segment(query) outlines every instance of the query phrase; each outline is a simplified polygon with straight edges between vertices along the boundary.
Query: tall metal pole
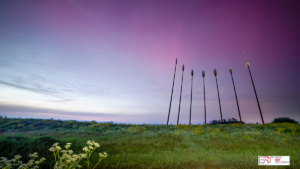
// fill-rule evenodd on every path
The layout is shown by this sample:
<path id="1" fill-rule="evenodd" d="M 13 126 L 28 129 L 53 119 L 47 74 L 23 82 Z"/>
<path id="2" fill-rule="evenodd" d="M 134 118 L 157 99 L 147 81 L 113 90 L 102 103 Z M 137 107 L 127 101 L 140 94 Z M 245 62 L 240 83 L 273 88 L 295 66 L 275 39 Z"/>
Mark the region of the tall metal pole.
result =
<path id="1" fill-rule="evenodd" d="M 203 80 L 204 94 L 204 111 L 205 123 L 206 125 L 206 106 L 205 93 L 205 82 L 204 78 L 205 76 L 205 71 L 202 72 Z"/>
<path id="2" fill-rule="evenodd" d="M 177 126 L 179 124 L 179 120 L 180 110 L 181 100 L 182 90 L 183 80 L 184 70 L 184 66 L 183 64 L 182 71 L 182 76 L 181 89 L 180 95 L 179 108 L 178 113 Z"/>
<path id="3" fill-rule="evenodd" d="M 171 95 L 170 103 L 169 110 L 168 114 L 167 125 L 169 124 L 169 120 L 171 107 L 172 99 L 173 92 L 175 77 L 176 71 L 177 61 L 177 57 L 176 59 L 175 68 L 173 82 L 172 90 Z"/>
<path id="4" fill-rule="evenodd" d="M 214 74 L 216 78 L 216 81 L 218 94 L 220 109 L 221 120 L 221 124 L 223 124 L 222 114 L 221 105 L 219 92 L 217 78 L 217 71 L 218 70 L 214 69 Z"/>
<path id="5" fill-rule="evenodd" d="M 253 86 L 257 101 L 259 109 L 262 122 L 263 126 L 264 124 L 264 122 L 261 110 L 258 98 L 254 84 L 250 69 L 250 64 L 247 60 L 246 63 L 246 67 L 248 68 L 252 82 Z"/>
<path id="6" fill-rule="evenodd" d="M 234 82 L 232 73 L 232 69 L 230 65 L 229 70 L 229 71 L 231 75 L 234 89 L 237 103 L 237 106 L 239 114 L 240 121 L 241 125 L 242 123 L 240 112 L 238 101 L 238 100 L 237 96 Z"/>
<path id="7" fill-rule="evenodd" d="M 191 124 L 191 117 L 192 103 L 192 94 L 193 82 L 193 78 L 194 72 L 192 69 L 191 74 L 192 77 L 191 82 L 191 97 L 190 110 L 189 123 L 190 126 Z"/>

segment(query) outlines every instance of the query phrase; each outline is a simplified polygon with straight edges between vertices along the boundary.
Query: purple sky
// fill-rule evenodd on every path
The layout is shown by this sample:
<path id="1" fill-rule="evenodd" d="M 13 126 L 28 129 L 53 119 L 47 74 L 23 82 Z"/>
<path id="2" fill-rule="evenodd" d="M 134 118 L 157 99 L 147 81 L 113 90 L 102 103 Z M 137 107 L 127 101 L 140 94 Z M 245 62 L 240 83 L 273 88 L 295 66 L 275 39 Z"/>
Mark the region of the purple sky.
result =
<path id="1" fill-rule="evenodd" d="M 267 123 L 278 117 L 288 117 L 300 121 L 300 18 L 300 1 L 295 0 L 223 1 L 205 0 L 187 1 L 161 0 L 135 1 L 123 0 L 95 1 L 65 0 L 55 1 L 41 1 L 37 0 L 15 1 L 1 0 L 0 6 L 0 114 L 10 117 L 67 119 L 82 120 L 110 121 L 128 123 L 166 123 L 170 99 L 176 57 L 178 61 L 170 119 L 170 124 L 176 124 L 178 109 L 182 71 L 181 66 L 185 64 L 180 120 L 180 124 L 187 124 L 189 119 L 191 80 L 191 69 L 194 69 L 192 124 L 204 123 L 203 85 L 202 71 L 206 71 L 207 122 L 220 118 L 218 96 L 213 69 L 217 69 L 222 110 L 224 119 L 233 117 L 239 119 L 232 82 L 228 67 L 232 66 L 242 119 L 247 123 L 261 122 L 255 95 L 248 70 L 244 61 L 249 60 L 254 81 L 265 122 Z"/>

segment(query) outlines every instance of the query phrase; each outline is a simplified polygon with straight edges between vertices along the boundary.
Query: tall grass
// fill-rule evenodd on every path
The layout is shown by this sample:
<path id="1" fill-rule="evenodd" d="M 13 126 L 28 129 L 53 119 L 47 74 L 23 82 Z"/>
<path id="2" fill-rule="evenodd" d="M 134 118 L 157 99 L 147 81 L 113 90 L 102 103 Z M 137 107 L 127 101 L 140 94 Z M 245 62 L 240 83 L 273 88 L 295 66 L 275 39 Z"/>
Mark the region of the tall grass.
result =
<path id="1" fill-rule="evenodd" d="M 45 157 L 46 161 L 41 166 L 41 168 L 53 168 L 53 157 L 48 149 L 57 141 L 62 145 L 68 142 L 72 143 L 72 150 L 76 153 L 80 153 L 88 140 L 93 140 L 100 143 L 101 147 L 95 150 L 95 155 L 91 157 L 91 163 L 96 164 L 100 158 L 96 155 L 102 152 L 107 152 L 108 157 L 103 160 L 97 168 L 185 168 L 268 168 L 263 166 L 258 167 L 258 156 L 268 155 L 269 156 L 290 156 L 291 165 L 287 166 L 271 167 L 274 168 L 300 168 L 300 125 L 287 123 L 259 125 L 253 124 L 207 125 L 180 125 L 176 126 L 172 125 L 167 126 L 163 125 L 129 125 L 106 123 L 96 123 L 92 126 L 75 129 L 41 130 L 35 133 L 19 132 L 17 134 L 9 133 L 2 133 L 0 140 L 0 156 L 4 156 L 11 158 L 17 154 L 38 152 L 40 157 Z"/>

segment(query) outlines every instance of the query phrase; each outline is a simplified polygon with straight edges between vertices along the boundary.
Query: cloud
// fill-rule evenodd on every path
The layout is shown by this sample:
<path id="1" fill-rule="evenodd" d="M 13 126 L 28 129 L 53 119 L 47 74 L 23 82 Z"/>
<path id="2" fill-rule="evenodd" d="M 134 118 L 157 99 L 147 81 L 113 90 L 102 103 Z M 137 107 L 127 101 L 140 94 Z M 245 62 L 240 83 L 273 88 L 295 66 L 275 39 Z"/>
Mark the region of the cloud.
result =
<path id="1" fill-rule="evenodd" d="M 48 118 L 69 119 L 81 119 L 84 117 L 90 117 L 91 120 L 94 117 L 103 118 L 107 119 L 108 118 L 117 117 L 117 115 L 116 114 L 112 114 L 102 113 L 101 112 L 97 113 L 83 112 L 69 111 L 65 111 L 56 109 L 52 109 L 33 107 L 28 106 L 10 105 L 0 103 L 1 109 L 0 107 L 0 112 L 2 115 L 6 115 L 9 117 L 28 117 L 33 118 L 31 117 L 40 118 Z"/>
<path id="2" fill-rule="evenodd" d="M 87 84 L 80 84 L 73 82 L 66 81 L 62 79 L 59 79 L 51 77 L 48 79 L 42 76 L 35 74 L 16 74 L 0 73 L 1 77 L 0 84 L 2 84 L 23 90 L 25 90 L 36 93 L 48 95 L 63 99 L 69 98 L 75 95 L 91 96 L 95 97 L 108 96 L 116 96 L 109 92 L 110 88 L 100 87 L 95 85 Z"/>
<path id="3" fill-rule="evenodd" d="M 15 105 L 6 104 L 0 103 L 0 114 L 4 116 L 18 118 L 16 117 L 27 118 L 33 118 L 51 119 L 49 118 L 68 120 L 91 121 L 91 120 L 102 121 L 107 121 L 133 123 L 146 123 L 150 124 L 157 123 L 158 119 L 157 118 L 161 116 L 161 113 L 157 113 L 139 114 L 119 112 L 114 114 L 110 113 L 110 114 L 102 112 L 94 113 L 89 112 L 67 111 L 55 109 L 51 109 L 34 107 Z"/>
<path id="4" fill-rule="evenodd" d="M 20 89 L 25 90 L 31 91 L 32 92 L 45 94 L 52 95 L 58 94 L 59 93 L 51 88 L 44 88 L 40 86 L 36 85 L 36 88 L 33 88 L 20 85 L 7 82 L 0 80 L 0 83 L 6 85 Z"/>
<path id="5" fill-rule="evenodd" d="M 50 100 L 48 101 L 53 102 L 60 103 L 73 101 L 75 99 L 64 99 L 62 100 Z"/>

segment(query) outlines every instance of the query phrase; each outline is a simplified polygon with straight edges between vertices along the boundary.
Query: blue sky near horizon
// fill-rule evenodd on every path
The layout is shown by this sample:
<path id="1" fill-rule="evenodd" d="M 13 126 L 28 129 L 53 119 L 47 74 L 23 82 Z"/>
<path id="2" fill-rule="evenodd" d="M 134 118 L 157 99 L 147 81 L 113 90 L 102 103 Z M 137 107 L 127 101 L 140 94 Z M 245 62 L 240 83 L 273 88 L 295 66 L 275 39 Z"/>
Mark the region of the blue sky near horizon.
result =
<path id="1" fill-rule="evenodd" d="M 193 89 L 192 124 L 204 123 L 203 86 L 201 71 L 207 72 L 205 78 L 207 107 L 207 121 L 220 119 L 219 105 L 215 79 L 212 71 L 217 68 L 222 110 L 224 119 L 233 118 L 239 119 L 234 92 L 228 67 L 232 66 L 234 80 L 240 105 L 242 120 L 248 123 L 261 122 L 257 104 L 248 70 L 245 65 L 246 60 L 250 60 L 251 70 L 265 122 L 267 123 L 278 117 L 290 117 L 300 122 L 300 80 L 299 76 L 300 52 L 300 14 L 298 1 L 251 1 L 247 2 L 234 0 L 226 1 L 137 1 L 133 0 L 123 1 L 118 0 L 106 1 L 45 1 L 30 0 L 26 1 L 0 1 L 0 114 L 10 117 L 111 121 L 122 123 L 137 123 L 162 124 L 166 123 L 170 100 L 175 62 L 176 57 L 178 61 L 170 119 L 170 123 L 176 124 L 182 72 L 181 67 L 185 64 L 180 120 L 180 124 L 188 124 L 190 106 L 191 68 L 195 71 Z"/>

